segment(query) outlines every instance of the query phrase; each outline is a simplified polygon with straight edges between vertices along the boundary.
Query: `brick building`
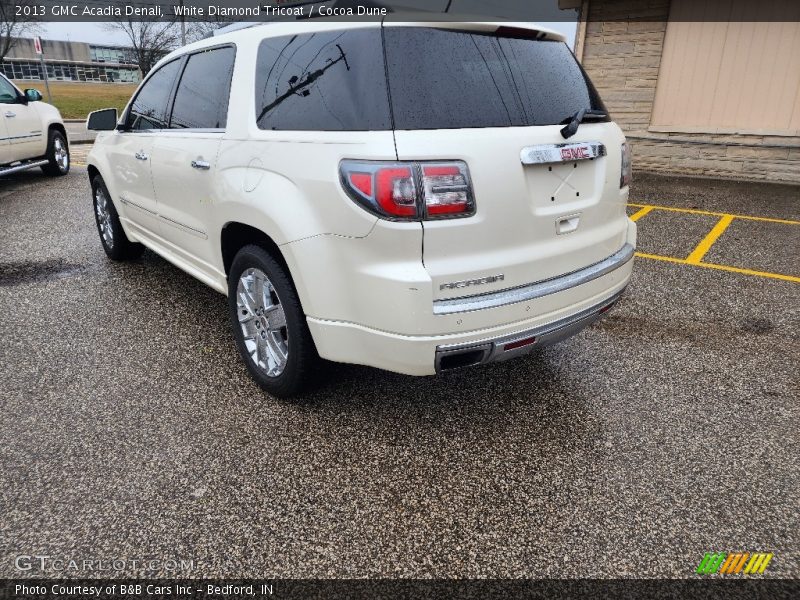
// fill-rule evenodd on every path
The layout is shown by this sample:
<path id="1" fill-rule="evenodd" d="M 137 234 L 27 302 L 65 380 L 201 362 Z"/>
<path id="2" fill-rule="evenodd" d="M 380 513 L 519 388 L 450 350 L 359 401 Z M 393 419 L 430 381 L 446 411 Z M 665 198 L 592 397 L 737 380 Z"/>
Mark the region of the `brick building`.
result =
<path id="1" fill-rule="evenodd" d="M 740 179 L 800 183 L 800 2 L 789 0 L 725 0 L 559 0 L 561 8 L 579 8 L 580 14 L 574 52 L 596 85 L 609 110 L 633 144 L 635 167 L 641 170 Z"/>

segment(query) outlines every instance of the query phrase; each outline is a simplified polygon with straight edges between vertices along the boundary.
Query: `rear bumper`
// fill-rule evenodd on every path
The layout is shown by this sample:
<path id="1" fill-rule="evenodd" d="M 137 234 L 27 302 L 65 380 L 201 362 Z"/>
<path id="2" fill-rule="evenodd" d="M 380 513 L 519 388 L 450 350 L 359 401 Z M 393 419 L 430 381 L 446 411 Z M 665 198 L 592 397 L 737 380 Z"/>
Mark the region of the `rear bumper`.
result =
<path id="1" fill-rule="evenodd" d="M 507 360 L 530 353 L 534 350 L 554 344 L 570 337 L 601 318 L 617 301 L 624 291 L 622 290 L 595 305 L 547 324 L 517 333 L 471 343 L 439 345 L 436 349 L 435 362 L 435 369 L 437 373 L 454 369 Z"/>
<path id="2" fill-rule="evenodd" d="M 528 317 L 505 323 L 499 315 L 505 314 L 503 307 L 485 309 L 479 312 L 489 314 L 498 313 L 495 325 L 475 330 L 458 331 L 443 335 L 406 335 L 382 331 L 356 324 L 308 317 L 308 324 L 321 357 L 334 361 L 365 365 L 410 375 L 430 375 L 452 368 L 508 359 L 556 342 L 576 333 L 596 320 L 616 301 L 629 282 L 633 261 L 629 258 L 618 263 L 615 268 L 588 280 L 536 299 L 520 301 L 521 311 Z M 536 337 L 534 342 L 514 347 L 513 343 L 523 341 Z M 447 358 L 472 352 L 472 357 Z"/>
<path id="3" fill-rule="evenodd" d="M 579 270 L 561 276 L 524 286 L 487 294 L 475 295 L 465 297 L 434 301 L 434 315 L 459 313 L 498 307 L 521 302 L 531 301 L 546 296 L 571 289 L 599 278 L 619 268 L 633 258 L 635 250 L 633 244 L 627 243 L 619 251 L 604 260 Z"/>

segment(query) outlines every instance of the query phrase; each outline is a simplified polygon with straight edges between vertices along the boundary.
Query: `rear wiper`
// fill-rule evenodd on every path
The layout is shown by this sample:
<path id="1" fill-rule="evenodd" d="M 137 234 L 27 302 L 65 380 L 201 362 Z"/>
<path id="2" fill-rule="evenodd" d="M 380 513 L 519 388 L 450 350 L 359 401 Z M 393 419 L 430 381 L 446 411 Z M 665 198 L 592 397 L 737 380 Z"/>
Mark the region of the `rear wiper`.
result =
<path id="1" fill-rule="evenodd" d="M 563 138 L 567 139 L 575 135 L 580 124 L 586 119 L 601 119 L 608 118 L 608 114 L 602 110 L 588 109 L 581 109 L 573 115 L 564 119 L 561 123 L 567 125 L 560 130 L 560 132 Z"/>

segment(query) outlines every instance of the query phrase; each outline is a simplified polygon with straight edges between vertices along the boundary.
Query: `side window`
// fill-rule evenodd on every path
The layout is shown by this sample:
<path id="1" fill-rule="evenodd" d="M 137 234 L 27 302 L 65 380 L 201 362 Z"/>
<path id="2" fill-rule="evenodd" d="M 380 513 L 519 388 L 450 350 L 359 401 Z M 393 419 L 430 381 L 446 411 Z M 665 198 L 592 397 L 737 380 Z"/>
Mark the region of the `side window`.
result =
<path id="1" fill-rule="evenodd" d="M 17 92 L 13 85 L 4 78 L 0 77 L 0 103 L 16 103 L 18 96 Z"/>
<path id="2" fill-rule="evenodd" d="M 160 129 L 167 128 L 169 98 L 175 81 L 177 77 L 182 60 L 179 58 L 163 66 L 148 79 L 139 91 L 132 104 L 126 120 L 126 126 L 130 129 L 137 130 Z"/>
<path id="3" fill-rule="evenodd" d="M 179 84 L 170 121 L 170 128 L 225 128 L 226 124 L 231 81 L 235 56 L 235 50 L 232 46 L 210 50 L 190 55 Z"/>
<path id="4" fill-rule="evenodd" d="M 377 27 L 270 38 L 263 40 L 259 47 L 256 70 L 255 111 L 258 128 L 269 130 L 359 131 L 392 129 L 383 56 L 381 32 Z"/>

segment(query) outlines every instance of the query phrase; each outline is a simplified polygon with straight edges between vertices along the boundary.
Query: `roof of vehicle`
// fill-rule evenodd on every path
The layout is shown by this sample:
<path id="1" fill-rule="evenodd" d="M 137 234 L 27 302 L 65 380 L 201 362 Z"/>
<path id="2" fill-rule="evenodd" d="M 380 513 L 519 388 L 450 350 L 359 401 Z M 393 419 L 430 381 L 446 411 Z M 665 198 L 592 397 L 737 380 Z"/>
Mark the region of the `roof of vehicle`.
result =
<path id="1" fill-rule="evenodd" d="M 236 30 L 186 45 L 170 53 L 161 60 L 159 64 L 166 62 L 177 56 L 207 47 L 216 46 L 230 42 L 257 42 L 265 38 L 306 33 L 314 31 L 331 31 L 384 26 L 393 27 L 413 26 L 472 31 L 495 31 L 500 28 L 522 29 L 535 32 L 538 39 L 558 41 L 566 41 L 564 35 L 554 30 L 529 22 L 493 21 L 468 21 L 469 15 L 460 15 L 465 21 L 453 21 L 431 20 L 432 13 L 395 13 L 381 21 L 364 21 L 346 22 L 330 18 L 276 21 L 255 24 L 251 27 Z"/>

